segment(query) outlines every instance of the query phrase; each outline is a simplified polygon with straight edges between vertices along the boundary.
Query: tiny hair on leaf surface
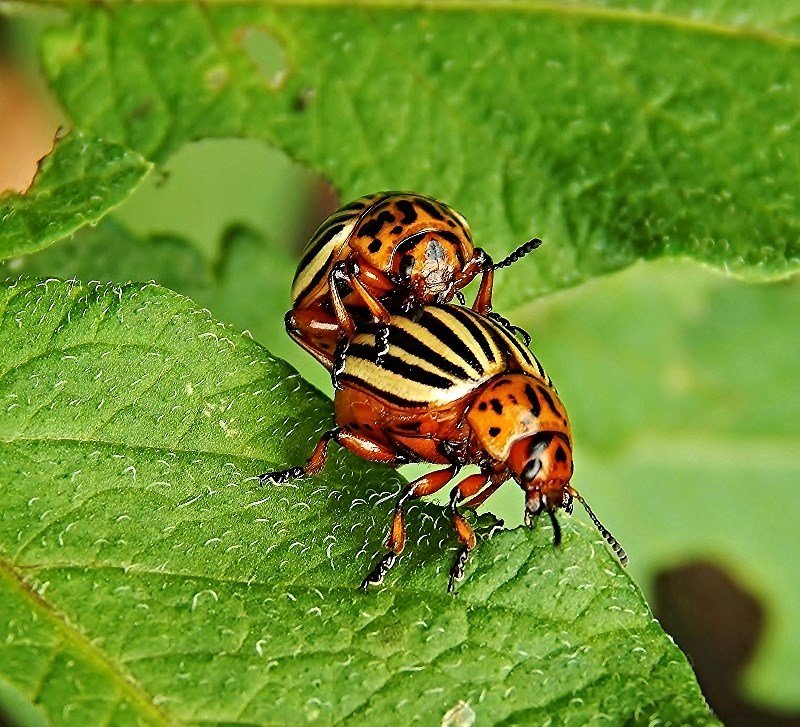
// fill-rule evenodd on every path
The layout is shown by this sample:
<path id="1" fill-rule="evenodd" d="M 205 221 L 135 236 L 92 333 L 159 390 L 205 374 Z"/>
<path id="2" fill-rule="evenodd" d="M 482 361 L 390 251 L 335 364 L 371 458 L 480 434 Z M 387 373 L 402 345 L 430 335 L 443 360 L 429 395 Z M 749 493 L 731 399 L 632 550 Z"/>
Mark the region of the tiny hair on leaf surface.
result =
<path id="1" fill-rule="evenodd" d="M 73 132 L 56 140 L 52 151 L 40 161 L 38 171 L 29 189 L 23 193 L 6 193 L 0 196 L 0 260 L 43 249 L 83 227 L 96 222 L 128 196 L 153 166 L 138 154 L 119 145 L 79 132 Z"/>
<path id="2" fill-rule="evenodd" d="M 161 163 L 187 141 L 202 137 L 244 136 L 264 139 L 329 178 L 344 201 L 387 188 L 427 193 L 455 207 L 470 223 L 477 243 L 497 260 L 534 235 L 545 241 L 533 264 L 505 270 L 495 303 L 502 309 L 644 259 L 688 258 L 761 281 L 796 274 L 800 261 L 800 209 L 796 171 L 800 165 L 800 135 L 796 89 L 800 81 L 800 33 L 790 3 L 727 3 L 705 13 L 676 2 L 657 8 L 638 0 L 616 9 L 604 3 L 562 4 L 537 2 L 227 3 L 220 5 L 142 3 L 71 7 L 67 22 L 45 34 L 41 48 L 46 72 L 67 113 L 79 124 Z"/>
<path id="3" fill-rule="evenodd" d="M 356 590 L 360 579 L 381 549 L 388 515 L 401 484 L 398 475 L 337 450 L 318 478 L 261 488 L 253 477 L 266 469 L 300 461 L 332 417 L 330 402 L 255 342 L 217 322 L 187 299 L 153 284 L 92 285 L 23 279 L 0 287 L 0 489 L 5 514 L 0 524 L 0 621 L 8 633 L 0 642 L 0 675 L 56 724 L 131 723 L 373 724 L 394 721 L 435 724 L 461 702 L 469 704 L 481 724 L 532 723 L 548 718 L 563 724 L 585 724 L 601 715 L 612 723 L 714 724 L 684 656 L 654 620 L 639 591 L 588 523 L 564 517 L 564 546 L 553 549 L 549 525 L 483 536 L 457 596 L 444 592 L 455 544 L 441 508 L 426 502 L 409 508 L 410 550 L 383 586 L 365 594 Z"/>

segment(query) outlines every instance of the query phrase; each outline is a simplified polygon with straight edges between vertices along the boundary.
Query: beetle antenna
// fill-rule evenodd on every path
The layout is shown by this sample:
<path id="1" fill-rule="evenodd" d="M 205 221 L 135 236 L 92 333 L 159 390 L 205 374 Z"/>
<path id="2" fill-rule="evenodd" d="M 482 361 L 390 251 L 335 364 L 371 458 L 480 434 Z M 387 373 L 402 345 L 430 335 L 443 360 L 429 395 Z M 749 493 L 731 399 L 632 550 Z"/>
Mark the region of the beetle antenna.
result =
<path id="1" fill-rule="evenodd" d="M 601 523 L 585 500 L 578 491 L 571 487 L 570 492 L 583 506 L 593 523 L 610 546 L 617 556 L 622 566 L 627 565 L 628 559 L 627 555 L 624 549 L 621 545 L 605 526 Z"/>
<path id="2" fill-rule="evenodd" d="M 517 261 L 536 249 L 542 244 L 542 239 L 534 238 L 520 246 L 505 258 L 499 262 L 493 265 L 494 270 L 510 266 Z"/>

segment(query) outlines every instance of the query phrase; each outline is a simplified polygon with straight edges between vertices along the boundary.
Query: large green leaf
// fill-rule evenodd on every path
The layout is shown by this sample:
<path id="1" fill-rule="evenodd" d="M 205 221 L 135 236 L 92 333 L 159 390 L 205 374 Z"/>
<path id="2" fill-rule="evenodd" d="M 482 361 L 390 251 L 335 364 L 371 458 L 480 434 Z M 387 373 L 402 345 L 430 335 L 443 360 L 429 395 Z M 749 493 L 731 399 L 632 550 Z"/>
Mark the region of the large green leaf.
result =
<path id="1" fill-rule="evenodd" d="M 796 533 L 800 514 L 796 491 L 800 475 L 798 362 L 800 358 L 800 338 L 795 333 L 800 302 L 800 280 L 767 286 L 748 286 L 697 266 L 666 262 L 639 268 L 541 301 L 515 312 L 513 319 L 533 332 L 535 349 L 558 379 L 559 391 L 569 408 L 576 438 L 576 485 L 592 492 L 592 501 L 630 552 L 632 573 L 640 583 L 650 584 L 656 572 L 699 557 L 719 564 L 763 603 L 766 614 L 764 635 L 742 686 L 751 700 L 795 711 L 800 703 L 800 622 L 800 577 L 792 564 L 800 554 Z M 512 524 L 519 521 L 518 504 L 501 491 L 491 509 Z"/>
<path id="2" fill-rule="evenodd" d="M 534 333 L 536 350 L 552 370 L 569 405 L 577 440 L 577 477 L 631 554 L 631 572 L 647 587 L 656 572 L 688 558 L 714 558 L 760 597 L 768 612 L 766 635 L 746 678 L 747 692 L 759 701 L 790 708 L 798 703 L 796 654 L 800 648 L 800 631 L 795 615 L 800 607 L 800 579 L 786 575 L 785 559 L 797 550 L 792 535 L 798 518 L 792 493 L 800 473 L 797 457 L 796 413 L 800 408 L 794 378 L 800 340 L 785 335 L 800 307 L 800 287 L 796 284 L 750 287 L 688 264 L 660 264 L 638 268 L 515 311 L 511 317 Z M 329 390 L 323 369 L 281 334 L 290 269 L 282 252 L 246 229 L 230 231 L 221 247 L 226 251 L 216 276 L 205 270 L 191 244 L 174 240 L 140 241 L 106 224 L 40 254 L 17 260 L 16 270 L 28 274 L 124 281 L 151 275 L 196 299 L 222 318 L 244 328 Z M 518 491 L 508 487 L 493 498 L 490 509 L 512 524 L 521 522 Z M 768 485 L 775 498 L 753 498 L 753 488 Z"/>
<path id="3" fill-rule="evenodd" d="M 211 310 L 215 317 L 230 322 L 266 346 L 274 355 L 290 362 L 309 380 L 325 390 L 330 388 L 330 375 L 286 335 L 283 319 L 289 304 L 289 291 L 293 274 L 294 261 L 278 245 L 272 244 L 253 229 L 237 225 L 230 228 L 208 246 L 219 251 L 218 259 L 209 262 L 194 244 L 179 236 L 162 234 L 139 239 L 116 221 L 108 219 L 98 226 L 88 229 L 40 254 L 22 256 L 0 264 L 0 278 L 8 275 L 46 278 L 50 277 L 120 283 L 151 280 L 189 297 L 198 304 Z"/>
<path id="4" fill-rule="evenodd" d="M 23 194 L 10 193 L 0 196 L 0 259 L 42 249 L 83 227 L 97 221 L 128 196 L 150 169 L 151 164 L 139 155 L 117 144 L 80 133 L 75 132 L 57 141 L 52 152 L 42 160 L 31 188 Z"/>
<path id="5" fill-rule="evenodd" d="M 422 722 L 438 723 L 447 712 L 476 716 L 481 725 L 551 721 L 581 725 L 601 716 L 611 722 L 697 724 L 712 722 L 684 657 L 652 618 L 640 594 L 590 527 L 568 518 L 564 548 L 553 549 L 550 529 L 508 531 L 481 541 L 457 598 L 443 590 L 455 540 L 436 506 L 415 506 L 410 514 L 411 551 L 382 588 L 363 595 L 355 586 L 379 550 L 398 476 L 337 452 L 324 475 L 309 481 L 260 489 L 251 476 L 306 452 L 330 419 L 330 404 L 257 344 L 216 322 L 188 300 L 152 285 L 103 286 L 23 281 L 1 288 L 0 395 L 6 411 L 0 422 L 0 479 L 4 516 L 0 522 L 0 675 L 56 723 L 257 724 Z"/>
<path id="6" fill-rule="evenodd" d="M 642 1 L 615 8 L 604 4 L 502 3 L 306 3 L 196 5 L 191 3 L 94 6 L 74 11 L 68 23 L 47 35 L 43 48 L 46 69 L 63 104 L 76 122 L 162 161 L 189 138 L 242 135 L 265 138 L 331 178 L 345 199 L 383 188 L 408 188 L 433 194 L 455 205 L 472 222 L 478 241 L 497 257 L 534 233 L 546 239 L 535 265 L 508 272 L 512 283 L 499 291 L 498 301 L 506 306 L 644 258 L 689 257 L 762 280 L 796 272 L 800 255 L 800 215 L 798 211 L 800 36 L 789 2 L 727 3 L 705 18 L 686 2 L 654 7 Z"/>

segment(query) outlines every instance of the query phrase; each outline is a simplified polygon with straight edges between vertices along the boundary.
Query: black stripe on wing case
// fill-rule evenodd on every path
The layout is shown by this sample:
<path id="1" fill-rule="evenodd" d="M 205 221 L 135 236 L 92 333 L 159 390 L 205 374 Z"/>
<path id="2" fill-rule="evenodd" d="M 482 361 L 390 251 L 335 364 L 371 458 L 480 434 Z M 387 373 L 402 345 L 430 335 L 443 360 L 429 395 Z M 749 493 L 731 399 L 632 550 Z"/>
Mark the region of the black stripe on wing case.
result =
<path id="1" fill-rule="evenodd" d="M 481 376 L 484 372 L 484 367 L 467 344 L 450 328 L 442 321 L 429 311 L 425 310 L 419 320 L 419 324 L 431 333 L 436 339 L 440 341 L 448 348 L 453 351 L 476 371 Z"/>

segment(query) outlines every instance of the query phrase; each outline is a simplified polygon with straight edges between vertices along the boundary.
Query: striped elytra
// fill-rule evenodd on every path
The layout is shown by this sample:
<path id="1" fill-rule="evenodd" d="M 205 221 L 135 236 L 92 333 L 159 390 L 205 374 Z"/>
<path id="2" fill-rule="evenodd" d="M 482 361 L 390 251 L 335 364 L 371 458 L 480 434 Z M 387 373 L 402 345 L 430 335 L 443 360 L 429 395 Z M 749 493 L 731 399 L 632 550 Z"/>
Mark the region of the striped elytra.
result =
<path id="1" fill-rule="evenodd" d="M 571 428 L 564 405 L 538 359 L 509 329 L 488 316 L 462 306 L 431 304 L 422 307 L 412 315 L 392 314 L 379 327 L 369 327 L 356 333 L 345 348 L 334 402 L 335 426 L 324 434 L 305 466 L 262 474 L 261 481 L 313 476 L 324 467 L 328 445 L 332 440 L 365 459 L 393 466 L 414 462 L 428 462 L 442 466 L 408 484 L 398 498 L 386 543 L 387 551 L 362 582 L 362 587 L 379 584 L 405 548 L 405 506 L 410 500 L 432 494 L 452 482 L 465 465 L 477 465 L 479 471 L 460 480 L 451 490 L 449 512 L 460 546 L 447 588 L 452 591 L 463 575 L 467 557 L 476 544 L 475 534 L 458 507 L 477 508 L 508 479 L 516 481 L 525 494 L 524 522 L 532 526 L 538 516 L 546 513 L 553 525 L 555 545 L 560 543 L 561 533 L 555 510 L 563 508 L 571 513 L 573 498 L 578 499 L 624 564 L 626 557 L 620 545 L 596 518 L 571 483 L 573 471 Z"/>
<path id="2" fill-rule="evenodd" d="M 473 392 L 497 375 L 510 370 L 522 371 L 540 379 L 550 388 L 552 383 L 535 355 L 503 327 L 491 319 L 464 307 L 453 305 L 428 305 L 416 317 L 394 316 L 388 321 L 388 348 L 379 358 L 375 332 L 357 333 L 346 349 L 345 365 L 339 377 L 339 384 L 363 389 L 404 410 L 425 410 L 447 406 Z"/>

